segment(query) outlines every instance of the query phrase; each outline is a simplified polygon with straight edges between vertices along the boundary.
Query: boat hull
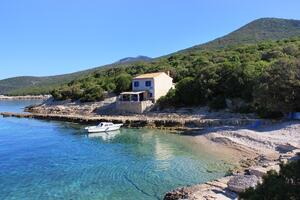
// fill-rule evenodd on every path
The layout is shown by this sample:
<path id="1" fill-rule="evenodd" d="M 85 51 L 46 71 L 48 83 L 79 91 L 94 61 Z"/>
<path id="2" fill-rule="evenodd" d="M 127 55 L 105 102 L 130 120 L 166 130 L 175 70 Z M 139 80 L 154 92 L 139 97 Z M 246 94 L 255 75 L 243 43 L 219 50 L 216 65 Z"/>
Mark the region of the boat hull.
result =
<path id="1" fill-rule="evenodd" d="M 107 132 L 119 130 L 122 125 L 123 124 L 116 124 L 116 125 L 108 127 L 99 127 L 95 126 L 91 127 L 87 127 L 86 129 L 88 133 L 92 133 Z"/>

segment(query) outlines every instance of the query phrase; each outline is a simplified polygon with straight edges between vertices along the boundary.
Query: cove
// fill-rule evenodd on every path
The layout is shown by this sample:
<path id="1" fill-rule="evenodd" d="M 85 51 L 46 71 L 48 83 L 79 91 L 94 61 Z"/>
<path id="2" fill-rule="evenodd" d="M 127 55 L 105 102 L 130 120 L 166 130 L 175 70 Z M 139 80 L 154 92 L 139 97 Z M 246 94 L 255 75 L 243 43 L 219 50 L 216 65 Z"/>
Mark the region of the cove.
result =
<path id="1" fill-rule="evenodd" d="M 204 182 L 224 176 L 231 165 L 213 154 L 207 149 L 195 148 L 190 136 L 185 136 L 152 129 L 122 129 L 109 135 L 103 134 L 85 134 L 83 125 L 63 122 L 34 120 L 30 119 L 0 118 L 0 199 L 127 199 L 162 199 L 166 192 L 180 186 L 190 185 Z M 21 111 L 23 107 L 31 103 L 30 101 L 19 101 L 11 102 L 0 101 L 0 111 Z"/>

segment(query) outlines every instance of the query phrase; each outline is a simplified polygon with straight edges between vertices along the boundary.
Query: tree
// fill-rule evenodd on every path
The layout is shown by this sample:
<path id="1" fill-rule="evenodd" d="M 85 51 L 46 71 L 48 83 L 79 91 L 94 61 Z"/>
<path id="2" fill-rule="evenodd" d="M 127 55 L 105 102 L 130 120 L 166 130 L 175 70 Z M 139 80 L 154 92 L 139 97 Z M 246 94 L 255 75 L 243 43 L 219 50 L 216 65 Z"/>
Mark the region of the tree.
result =
<path id="1" fill-rule="evenodd" d="M 289 112 L 300 111 L 300 65 L 299 61 L 293 60 L 292 61 L 284 59 L 281 59 L 273 64 L 263 75 L 259 78 L 256 90 L 254 92 L 255 103 L 258 109 L 262 109 L 266 112 L 271 112 L 277 113 L 279 112 L 283 114 Z"/>
<path id="2" fill-rule="evenodd" d="M 101 87 L 102 86 L 96 85 L 92 85 L 90 86 L 86 89 L 85 90 L 81 99 L 80 98 L 81 102 L 87 102 L 100 101 L 104 99 L 105 98 L 104 91 Z"/>
<path id="3" fill-rule="evenodd" d="M 130 90 L 131 88 L 132 77 L 129 74 L 123 73 L 119 75 L 118 75 L 115 80 L 116 87 L 115 90 L 116 93 L 121 93 L 121 92 Z"/>
<path id="4" fill-rule="evenodd" d="M 175 93 L 176 98 L 178 99 L 178 103 L 182 105 L 190 106 L 199 104 L 198 103 L 199 98 L 198 100 L 197 90 L 194 78 L 190 77 L 186 77 L 177 83 Z"/>

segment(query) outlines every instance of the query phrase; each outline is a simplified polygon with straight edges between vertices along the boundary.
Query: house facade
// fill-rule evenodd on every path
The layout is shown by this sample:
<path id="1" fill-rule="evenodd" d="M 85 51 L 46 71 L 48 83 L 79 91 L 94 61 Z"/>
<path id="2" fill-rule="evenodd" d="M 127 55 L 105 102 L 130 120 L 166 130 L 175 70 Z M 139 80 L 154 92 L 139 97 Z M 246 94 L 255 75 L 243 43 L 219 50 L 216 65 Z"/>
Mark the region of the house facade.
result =
<path id="1" fill-rule="evenodd" d="M 132 82 L 132 92 L 125 92 L 121 93 L 117 102 L 117 109 L 120 111 L 136 113 L 142 113 L 148 109 L 161 97 L 167 94 L 169 90 L 173 87 L 173 80 L 167 73 L 163 72 L 159 72 L 155 73 L 151 73 L 140 75 L 134 78 Z"/>

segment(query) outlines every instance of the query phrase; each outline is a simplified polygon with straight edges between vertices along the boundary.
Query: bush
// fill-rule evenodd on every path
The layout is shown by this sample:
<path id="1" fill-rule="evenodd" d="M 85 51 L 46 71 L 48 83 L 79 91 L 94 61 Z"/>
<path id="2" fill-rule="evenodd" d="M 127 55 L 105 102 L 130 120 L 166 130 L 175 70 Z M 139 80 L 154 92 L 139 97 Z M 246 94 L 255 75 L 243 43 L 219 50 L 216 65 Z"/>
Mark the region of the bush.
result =
<path id="1" fill-rule="evenodd" d="M 190 106 L 193 105 L 197 105 L 199 101 L 198 96 L 198 91 L 195 83 L 194 78 L 190 77 L 186 77 L 177 83 L 174 97 L 176 96 L 177 99 L 179 104 L 184 105 Z"/>
<path id="2" fill-rule="evenodd" d="M 158 99 L 157 102 L 158 107 L 161 109 L 167 108 L 174 107 L 178 104 L 175 96 L 175 89 L 170 89 L 166 96 L 163 96 Z"/>
<path id="3" fill-rule="evenodd" d="M 264 199 L 269 200 L 300 200 L 300 160 L 284 165 L 282 163 L 280 173 L 273 171 L 269 171 L 265 177 L 263 177 L 263 183 L 258 185 L 256 189 L 250 188 L 245 192 L 240 194 L 240 199 L 255 200 L 260 200 Z"/>
<path id="4" fill-rule="evenodd" d="M 115 84 L 116 84 L 115 91 L 118 94 L 124 91 L 127 91 L 131 89 L 131 87 L 132 77 L 128 74 L 123 73 L 116 77 Z"/>
<path id="5" fill-rule="evenodd" d="M 208 104 L 209 107 L 214 110 L 218 110 L 226 108 L 226 101 L 224 97 L 222 96 L 216 96 L 218 97 L 214 97 Z"/>
<path id="6" fill-rule="evenodd" d="M 104 91 L 101 87 L 97 85 L 92 85 L 94 86 L 91 86 L 84 91 L 83 96 L 80 100 L 82 102 L 88 102 L 99 101 L 104 100 Z"/>

